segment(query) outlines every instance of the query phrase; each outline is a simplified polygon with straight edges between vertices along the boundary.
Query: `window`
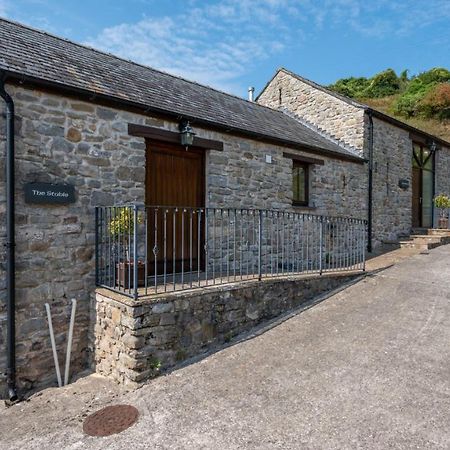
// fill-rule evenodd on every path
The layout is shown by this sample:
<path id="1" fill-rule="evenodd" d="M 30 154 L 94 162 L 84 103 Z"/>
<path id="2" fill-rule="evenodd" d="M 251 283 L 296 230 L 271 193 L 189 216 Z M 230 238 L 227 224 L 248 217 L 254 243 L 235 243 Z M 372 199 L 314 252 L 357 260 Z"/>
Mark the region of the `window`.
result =
<path id="1" fill-rule="evenodd" d="M 308 206 L 309 186 L 308 174 L 309 170 L 309 165 L 304 163 L 299 162 L 294 160 L 293 163 L 293 206 Z"/>

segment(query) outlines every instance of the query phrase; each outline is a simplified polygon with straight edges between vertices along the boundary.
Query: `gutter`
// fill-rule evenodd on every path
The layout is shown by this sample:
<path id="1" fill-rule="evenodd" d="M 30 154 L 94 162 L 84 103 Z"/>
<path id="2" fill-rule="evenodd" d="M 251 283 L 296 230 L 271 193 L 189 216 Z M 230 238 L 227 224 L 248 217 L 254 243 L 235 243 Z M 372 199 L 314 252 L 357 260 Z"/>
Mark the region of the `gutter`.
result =
<path id="1" fill-rule="evenodd" d="M 371 110 L 366 110 L 369 120 L 368 150 L 368 215 L 367 220 L 368 224 L 367 235 L 368 233 L 367 248 L 367 252 L 372 252 L 372 227 L 373 205 L 373 128 L 374 130 L 372 112 Z"/>
<path id="2" fill-rule="evenodd" d="M 3 73 L 0 79 L 0 96 L 5 101 L 6 111 L 6 245 L 6 279 L 7 301 L 7 381 L 8 393 L 10 402 L 16 402 L 18 399 L 16 388 L 16 356 L 15 327 L 15 233 L 14 190 L 15 186 L 14 171 L 14 103 L 11 97 L 5 90 L 5 77 Z"/>

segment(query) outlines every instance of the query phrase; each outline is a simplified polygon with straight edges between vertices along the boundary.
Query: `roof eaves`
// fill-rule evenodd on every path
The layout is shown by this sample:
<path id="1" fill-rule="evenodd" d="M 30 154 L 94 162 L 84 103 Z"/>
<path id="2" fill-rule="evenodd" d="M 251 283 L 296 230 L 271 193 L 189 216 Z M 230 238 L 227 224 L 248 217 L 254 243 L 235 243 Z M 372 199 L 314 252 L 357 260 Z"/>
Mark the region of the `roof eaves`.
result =
<path id="1" fill-rule="evenodd" d="M 431 134 L 423 130 L 417 128 L 404 122 L 397 119 L 382 112 L 369 107 L 366 107 L 365 111 L 380 119 L 411 132 L 421 135 L 428 138 L 428 139 L 433 140 L 450 149 L 450 142 L 443 139 L 437 136 Z"/>
<path id="2" fill-rule="evenodd" d="M 172 117 L 176 119 L 181 118 L 180 113 L 147 105 L 142 103 L 138 103 L 118 97 L 88 90 L 77 87 L 19 73 L 6 70 L 0 68 L 0 74 L 21 84 L 28 83 L 74 95 L 75 94 L 83 96 L 90 101 L 101 100 L 118 105 L 125 106 L 138 109 L 148 113 L 152 112 L 156 114 Z M 225 125 L 194 116 L 182 116 L 195 123 L 202 124 L 212 129 L 219 130 L 226 133 L 234 132 L 238 135 L 252 137 L 258 140 L 262 140 L 290 148 L 301 150 L 306 150 L 318 154 L 335 158 L 361 163 L 365 161 L 363 158 L 344 153 L 341 153 L 307 144 L 279 138 L 267 135 L 237 128 L 233 126 Z M 283 114 L 282 112 L 268 108 L 275 113 Z"/>

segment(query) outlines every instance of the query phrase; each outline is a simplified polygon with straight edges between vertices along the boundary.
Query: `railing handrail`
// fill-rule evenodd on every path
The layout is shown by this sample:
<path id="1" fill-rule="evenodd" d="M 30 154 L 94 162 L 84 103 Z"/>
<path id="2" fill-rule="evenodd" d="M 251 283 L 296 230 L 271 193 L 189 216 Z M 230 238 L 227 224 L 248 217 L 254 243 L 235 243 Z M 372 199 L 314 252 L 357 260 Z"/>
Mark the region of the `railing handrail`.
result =
<path id="1" fill-rule="evenodd" d="M 208 210 L 229 211 L 233 210 L 240 211 L 246 211 L 265 212 L 281 214 L 292 214 L 296 216 L 314 217 L 330 219 L 336 220 L 355 221 L 359 223 L 366 224 L 368 223 L 367 219 L 363 219 L 355 217 L 318 214 L 311 212 L 301 212 L 288 210 L 278 209 L 251 208 L 233 207 L 216 207 L 212 206 L 200 207 L 169 205 L 149 205 L 137 203 L 128 203 L 130 204 L 106 205 L 99 205 L 95 206 L 95 209 L 102 208 L 132 208 L 136 207 L 139 209 L 146 209 L 150 208 L 157 209 L 171 209 L 191 211 L 203 211 Z"/>

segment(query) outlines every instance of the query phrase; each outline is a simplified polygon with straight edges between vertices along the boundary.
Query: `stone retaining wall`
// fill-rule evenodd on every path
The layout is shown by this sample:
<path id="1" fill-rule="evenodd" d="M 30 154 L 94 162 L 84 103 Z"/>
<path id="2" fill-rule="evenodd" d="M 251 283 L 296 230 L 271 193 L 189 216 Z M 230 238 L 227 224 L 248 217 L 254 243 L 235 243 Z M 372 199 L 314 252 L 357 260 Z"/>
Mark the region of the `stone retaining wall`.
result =
<path id="1" fill-rule="evenodd" d="M 362 274 L 360 273 L 344 273 L 309 277 L 297 277 L 248 282 L 238 285 L 212 287 L 169 295 L 162 298 L 149 298 L 135 301 L 100 288 L 93 297 L 96 311 L 94 331 L 95 335 L 95 371 L 121 383 L 132 384 L 141 382 L 156 375 L 158 370 L 166 370 L 193 356 L 198 355 L 227 342 L 233 337 L 267 320 L 278 316 L 325 292 L 335 288 Z"/>

